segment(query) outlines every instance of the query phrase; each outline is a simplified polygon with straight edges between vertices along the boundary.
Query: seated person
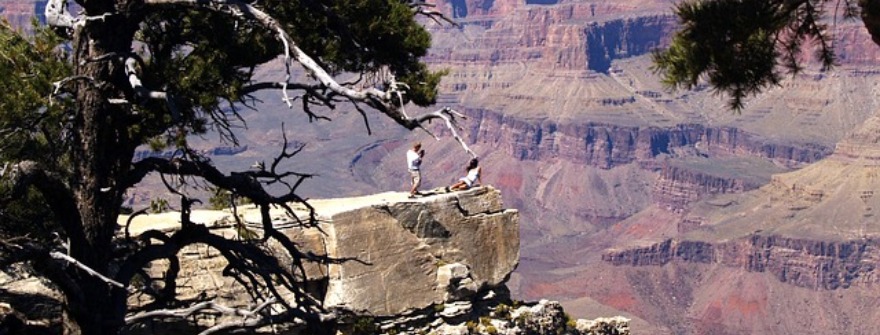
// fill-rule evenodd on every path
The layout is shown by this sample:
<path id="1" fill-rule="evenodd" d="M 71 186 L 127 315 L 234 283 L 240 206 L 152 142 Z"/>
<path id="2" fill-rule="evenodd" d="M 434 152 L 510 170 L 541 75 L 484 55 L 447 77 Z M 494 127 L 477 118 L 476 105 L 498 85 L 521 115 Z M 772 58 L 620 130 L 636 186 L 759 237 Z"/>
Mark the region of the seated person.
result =
<path id="1" fill-rule="evenodd" d="M 475 184 L 480 185 L 482 184 L 481 179 L 481 167 L 478 166 L 478 159 L 473 157 L 470 161 L 467 167 L 466 166 L 467 175 L 461 179 L 457 183 L 447 188 L 452 191 L 461 190 L 466 190 L 474 186 Z"/>

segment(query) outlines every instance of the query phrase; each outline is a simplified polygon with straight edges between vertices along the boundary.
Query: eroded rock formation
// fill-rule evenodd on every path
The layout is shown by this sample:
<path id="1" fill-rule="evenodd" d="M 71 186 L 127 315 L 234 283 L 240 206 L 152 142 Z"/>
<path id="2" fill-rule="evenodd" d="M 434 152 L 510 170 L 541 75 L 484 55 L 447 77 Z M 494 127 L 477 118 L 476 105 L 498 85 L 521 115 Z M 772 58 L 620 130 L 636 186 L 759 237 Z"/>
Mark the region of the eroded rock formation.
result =
<path id="1" fill-rule="evenodd" d="M 319 227 L 306 229 L 292 224 L 291 219 L 277 213 L 275 224 L 289 237 L 307 253 L 344 261 L 339 262 L 306 264 L 307 274 L 314 292 L 323 297 L 325 308 L 338 308 L 378 317 L 389 317 L 453 301 L 469 301 L 478 295 L 501 288 L 519 261 L 519 232 L 518 211 L 502 207 L 500 192 L 490 187 L 479 187 L 471 190 L 407 200 L 403 193 L 387 193 L 357 198 L 311 201 L 318 214 Z M 225 292 L 222 298 L 232 305 L 249 301 L 245 291 L 230 278 L 221 276 L 224 259 L 219 253 L 208 248 L 196 246 L 182 252 L 188 256 L 181 263 L 180 283 L 199 283 L 195 285 L 179 285 L 183 297 L 194 297 L 203 292 Z M 209 224 L 221 235 L 234 235 L 239 233 L 229 212 L 196 211 L 193 215 Z M 171 229 L 177 224 L 174 216 L 136 217 L 130 229 L 135 232 L 147 227 L 165 226 Z M 245 221 L 259 222 L 259 213 L 243 211 Z M 158 264 L 153 270 L 160 274 L 166 268 Z"/>
<path id="2" fill-rule="evenodd" d="M 666 44 L 671 32 L 676 25 L 676 19 L 670 15 L 654 15 L 614 20 L 598 23 L 592 23 L 585 29 L 587 57 L 587 69 L 602 73 L 609 73 L 614 60 L 647 54 L 656 48 Z"/>
<path id="3" fill-rule="evenodd" d="M 712 154 L 734 154 L 765 158 L 776 161 L 783 165 L 797 166 L 801 164 L 815 162 L 831 153 L 831 149 L 815 144 L 794 144 L 774 142 L 733 127 L 709 127 L 697 124 L 683 124 L 671 127 L 649 127 L 625 126 L 592 122 L 576 123 L 560 123 L 548 120 L 533 120 L 514 117 L 484 109 L 466 109 L 466 113 L 471 120 L 468 137 L 476 143 L 498 146 L 512 156 L 522 160 L 546 160 L 552 158 L 561 158 L 575 163 L 607 169 L 639 161 L 652 159 L 661 154 L 668 154 L 679 148 L 695 148 L 700 152 Z"/>
<path id="4" fill-rule="evenodd" d="M 826 290 L 842 289 L 854 286 L 868 286 L 880 283 L 880 277 L 877 272 L 877 261 L 880 257 L 880 241 L 869 239 L 853 241 L 835 242 L 776 236 L 765 236 L 756 235 L 733 241 L 715 244 L 700 241 L 668 240 L 650 246 L 619 251 L 614 250 L 604 253 L 602 259 L 615 265 L 646 266 L 661 266 L 673 261 L 713 264 L 721 264 L 726 266 L 740 268 L 750 272 L 767 272 L 781 282 L 801 287 Z"/>
<path id="5" fill-rule="evenodd" d="M 800 170 L 773 176 L 769 184 L 751 192 L 740 195 L 732 195 L 702 202 L 686 214 L 684 220 L 690 221 L 693 231 L 676 238 L 645 246 L 606 251 L 602 259 L 616 265 L 663 265 L 673 261 L 722 264 L 752 272 L 769 272 L 779 281 L 797 286 L 824 290 L 873 285 L 880 282 L 876 264 L 880 256 L 880 229 L 876 225 L 875 210 L 880 204 L 874 192 L 880 187 L 878 165 L 880 117 L 873 117 L 839 143 L 832 156 Z"/>

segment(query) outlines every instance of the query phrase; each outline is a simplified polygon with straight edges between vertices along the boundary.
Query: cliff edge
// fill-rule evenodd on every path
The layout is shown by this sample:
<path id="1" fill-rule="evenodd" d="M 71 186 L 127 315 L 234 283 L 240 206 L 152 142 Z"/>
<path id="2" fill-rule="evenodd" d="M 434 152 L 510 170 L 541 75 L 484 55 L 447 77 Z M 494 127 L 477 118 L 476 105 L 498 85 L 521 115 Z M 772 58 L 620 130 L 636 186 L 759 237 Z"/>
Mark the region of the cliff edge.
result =
<path id="1" fill-rule="evenodd" d="M 307 257 L 316 260 L 304 264 L 307 290 L 322 301 L 327 310 L 335 312 L 341 332 L 346 334 L 379 333 L 421 333 L 454 334 L 463 333 L 547 334 L 565 330 L 572 334 L 591 334 L 607 328 L 623 333 L 628 331 L 628 320 L 618 318 L 591 322 L 571 320 L 556 302 L 521 303 L 510 300 L 506 283 L 519 262 L 519 212 L 503 207 L 500 191 L 489 185 L 458 192 L 440 192 L 416 198 L 408 198 L 406 193 L 390 192 L 354 198 L 318 200 L 310 200 L 318 225 L 305 228 L 282 211 L 270 213 L 275 227 L 292 240 Z M 226 306 L 247 306 L 251 301 L 248 292 L 232 278 L 221 275 L 227 263 L 219 252 L 205 246 L 194 246 L 182 250 L 177 284 L 179 299 L 211 299 Z M 258 238 L 261 212 L 246 205 L 238 208 L 236 212 L 199 210 L 191 213 L 192 221 L 208 226 L 215 234 L 240 238 Z M 179 228 L 179 213 L 162 213 L 121 219 L 130 234 L 137 235 L 149 230 L 171 231 Z M 178 330 L 180 325 L 151 324 L 147 333 Z M 199 327 L 208 327 L 223 321 L 220 317 L 207 316 L 196 320 Z M 132 295 L 129 306 L 143 306 L 152 302 L 148 296 Z M 155 261 L 148 273 L 157 276 L 168 269 L 168 265 Z M 293 208 L 300 218 L 309 216 L 306 207 Z M 237 223 L 236 214 L 245 227 Z"/>
<path id="2" fill-rule="evenodd" d="M 516 210 L 503 208 L 499 191 L 490 187 L 478 187 L 471 190 L 410 199 L 403 193 L 392 192 L 352 198 L 309 201 L 316 213 L 318 226 L 304 228 L 281 212 L 273 213 L 273 224 L 299 246 L 304 253 L 333 260 L 329 262 L 312 262 L 305 265 L 309 286 L 315 295 L 323 298 L 324 306 L 330 309 L 338 308 L 381 317 L 392 316 L 454 300 L 460 300 L 501 287 L 519 262 L 519 216 Z M 194 248 L 183 252 L 192 256 L 183 261 L 181 278 L 194 284 L 180 287 L 184 296 L 216 291 L 227 292 L 232 301 L 248 301 L 245 290 L 236 288 L 232 278 L 220 277 L 224 258 L 215 250 Z M 193 220 L 207 225 L 224 236 L 249 234 L 237 227 L 232 212 L 202 210 L 191 213 Z M 174 229 L 179 226 L 178 215 L 169 213 L 135 217 L 128 229 L 134 235 L 149 229 Z M 259 232 L 260 212 L 246 207 L 237 212 L 247 226 L 253 225 L 252 233 Z M 297 208 L 302 211 L 300 217 L 308 217 L 305 208 Z M 154 271 L 164 271 L 164 266 L 157 264 Z"/>

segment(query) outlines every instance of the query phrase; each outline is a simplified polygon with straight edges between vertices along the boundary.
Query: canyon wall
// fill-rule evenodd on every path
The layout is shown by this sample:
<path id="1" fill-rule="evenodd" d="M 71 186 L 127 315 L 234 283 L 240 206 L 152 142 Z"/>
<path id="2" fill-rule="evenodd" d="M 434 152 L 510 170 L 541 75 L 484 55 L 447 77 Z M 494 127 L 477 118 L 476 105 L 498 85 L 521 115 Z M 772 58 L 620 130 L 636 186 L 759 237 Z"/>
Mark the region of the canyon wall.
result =
<path id="1" fill-rule="evenodd" d="M 644 160 L 652 159 L 662 154 L 669 154 L 677 148 L 696 147 L 702 152 L 713 155 L 732 154 L 760 157 L 776 161 L 781 164 L 796 166 L 802 163 L 814 162 L 830 154 L 832 149 L 819 145 L 775 143 L 733 127 L 712 127 L 696 124 L 685 124 L 667 128 L 627 126 L 591 122 L 577 123 L 560 123 L 555 121 L 522 119 L 483 109 L 465 109 L 465 113 L 470 119 L 467 137 L 475 143 L 497 147 L 517 159 L 538 161 L 559 158 L 575 163 L 607 169 Z"/>
<path id="2" fill-rule="evenodd" d="M 43 13 L 48 0 L 6 0 L 1 2 L 0 3 L 0 15 L 10 22 L 14 28 L 15 27 L 29 31 L 31 19 L 35 16 L 42 22 L 44 21 L 44 17 Z"/>
<path id="3" fill-rule="evenodd" d="M 608 74 L 612 61 L 646 54 L 655 48 L 666 44 L 670 33 L 677 25 L 675 17 L 655 4 L 649 5 L 643 14 L 621 18 L 620 14 L 633 9 L 625 4 L 610 4 L 599 2 L 571 2 L 541 1 L 540 5 L 528 5 L 507 1 L 476 1 L 453 0 L 440 3 L 464 28 L 432 27 L 436 42 L 428 58 L 431 63 L 442 64 L 492 65 L 527 62 L 534 68 L 562 70 L 588 70 Z"/>
<path id="4" fill-rule="evenodd" d="M 676 19 L 670 15 L 658 15 L 654 16 L 642 16 L 608 21 L 599 23 L 593 22 L 585 29 L 587 57 L 587 69 L 602 73 L 609 73 L 614 60 L 648 54 L 655 49 L 667 44 L 672 31 L 677 25 Z"/>
<path id="5" fill-rule="evenodd" d="M 781 282 L 800 287 L 821 290 L 845 289 L 855 285 L 865 287 L 880 283 L 880 276 L 877 272 L 877 265 L 880 260 L 880 241 L 869 239 L 835 242 L 778 236 L 754 235 L 749 237 L 716 244 L 698 241 L 686 241 L 668 240 L 648 246 L 619 251 L 611 250 L 602 255 L 603 260 L 615 265 L 644 266 L 660 266 L 674 261 L 695 263 L 716 264 L 743 269 L 750 272 L 767 272 Z"/>
<path id="6" fill-rule="evenodd" d="M 697 170 L 664 164 L 659 177 L 652 190 L 656 204 L 671 211 L 682 211 L 691 203 L 695 202 L 711 194 L 738 193 L 759 187 L 759 183 L 752 184 L 740 178 L 716 176 Z"/>

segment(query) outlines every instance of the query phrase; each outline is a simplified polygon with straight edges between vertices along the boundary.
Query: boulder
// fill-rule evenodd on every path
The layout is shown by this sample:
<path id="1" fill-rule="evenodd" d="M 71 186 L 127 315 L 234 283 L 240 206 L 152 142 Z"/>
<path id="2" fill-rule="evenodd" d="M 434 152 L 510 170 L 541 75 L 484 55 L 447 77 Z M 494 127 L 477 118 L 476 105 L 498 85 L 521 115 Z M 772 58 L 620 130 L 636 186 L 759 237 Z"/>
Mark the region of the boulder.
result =
<path id="1" fill-rule="evenodd" d="M 327 306 L 343 306 L 356 311 L 363 311 L 378 316 L 389 316 L 453 300 L 461 300 L 476 293 L 503 285 L 518 263 L 519 253 L 518 211 L 503 209 L 499 190 L 489 187 L 480 187 L 471 190 L 401 201 L 391 201 L 387 198 L 353 209 L 322 217 L 321 229 L 325 232 L 326 253 L 330 258 L 354 260 L 328 265 L 328 290 L 324 301 Z"/>

